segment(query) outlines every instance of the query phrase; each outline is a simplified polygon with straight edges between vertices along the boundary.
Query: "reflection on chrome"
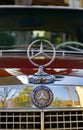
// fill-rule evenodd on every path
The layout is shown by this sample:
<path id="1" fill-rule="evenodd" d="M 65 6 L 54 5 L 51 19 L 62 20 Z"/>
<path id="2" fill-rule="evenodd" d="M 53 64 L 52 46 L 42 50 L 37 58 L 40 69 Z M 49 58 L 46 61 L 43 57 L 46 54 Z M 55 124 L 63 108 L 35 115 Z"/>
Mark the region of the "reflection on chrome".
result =
<path id="1" fill-rule="evenodd" d="M 19 84 L 19 85 L 15 84 L 17 85 L 1 85 L 0 88 L 0 108 L 22 108 L 20 107 L 28 108 L 32 108 L 36 106 L 33 106 L 31 99 L 31 95 L 32 91 L 36 86 L 34 85 L 30 85 L 30 84 L 25 85 Z M 62 85 L 54 85 L 50 84 L 52 85 L 47 85 L 47 87 L 49 87 L 53 93 L 54 97 L 52 104 L 48 107 L 50 108 L 64 108 L 79 107 L 83 107 L 83 86 L 78 86 Z"/>
<path id="2" fill-rule="evenodd" d="M 51 76 L 49 79 L 49 73 L 48 75 L 47 73 L 46 78 L 50 81 L 48 82 L 51 86 L 51 84 L 54 85 L 64 85 L 77 86 L 83 86 L 83 78 L 81 77 L 75 76 L 71 76 L 57 75 L 50 75 Z M 34 79 L 33 78 L 27 75 L 20 75 L 15 78 L 17 78 L 17 82 L 19 82 L 19 81 L 23 84 L 27 84 L 31 82 L 29 82 L 30 80 L 28 79 L 32 78 L 32 80 Z M 43 80 L 44 78 L 44 74 L 42 79 L 42 74 L 41 76 L 35 75 L 33 75 L 35 80 L 34 81 L 40 81 L 38 79 L 42 80 L 41 79 Z M 41 85 L 41 83 L 45 84 L 45 82 L 35 82 L 36 85 L 36 83 L 40 83 Z M 33 81 L 31 84 L 35 84 L 34 83 Z"/>

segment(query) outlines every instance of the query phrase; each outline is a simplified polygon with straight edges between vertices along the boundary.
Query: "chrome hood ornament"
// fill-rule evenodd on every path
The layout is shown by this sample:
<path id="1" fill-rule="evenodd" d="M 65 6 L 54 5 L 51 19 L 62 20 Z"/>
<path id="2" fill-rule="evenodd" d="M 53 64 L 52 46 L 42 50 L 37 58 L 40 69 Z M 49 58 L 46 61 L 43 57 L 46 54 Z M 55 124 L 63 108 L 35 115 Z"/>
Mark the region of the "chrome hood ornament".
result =
<path id="1" fill-rule="evenodd" d="M 30 61 L 33 65 L 38 67 L 39 68 L 37 73 L 34 74 L 29 76 L 28 78 L 29 82 L 29 83 L 38 84 L 44 84 L 53 83 L 55 80 L 55 76 L 49 74 L 44 72 L 43 68 L 51 64 L 53 61 L 55 57 L 55 49 L 51 42 L 47 41 L 48 40 L 44 40 L 38 39 L 40 40 L 33 41 L 29 46 L 27 50 L 27 55 Z"/>

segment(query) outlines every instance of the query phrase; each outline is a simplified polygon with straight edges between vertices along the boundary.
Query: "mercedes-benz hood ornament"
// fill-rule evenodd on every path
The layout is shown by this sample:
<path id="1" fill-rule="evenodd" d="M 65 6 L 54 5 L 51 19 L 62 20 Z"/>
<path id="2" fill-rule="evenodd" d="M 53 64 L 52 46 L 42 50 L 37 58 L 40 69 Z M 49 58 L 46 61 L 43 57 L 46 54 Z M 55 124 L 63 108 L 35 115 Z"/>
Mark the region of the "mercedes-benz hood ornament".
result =
<path id="1" fill-rule="evenodd" d="M 51 64 L 53 61 L 55 57 L 55 49 L 51 42 L 50 42 L 46 40 L 38 39 L 40 40 L 36 40 L 32 42 L 29 46 L 27 50 L 27 55 L 30 61 L 33 65 L 38 67 L 38 72 L 32 75 L 31 75 L 28 77 L 29 83 L 38 84 L 42 84 L 53 83 L 55 80 L 55 76 L 49 74 L 44 72 L 43 68 Z"/>

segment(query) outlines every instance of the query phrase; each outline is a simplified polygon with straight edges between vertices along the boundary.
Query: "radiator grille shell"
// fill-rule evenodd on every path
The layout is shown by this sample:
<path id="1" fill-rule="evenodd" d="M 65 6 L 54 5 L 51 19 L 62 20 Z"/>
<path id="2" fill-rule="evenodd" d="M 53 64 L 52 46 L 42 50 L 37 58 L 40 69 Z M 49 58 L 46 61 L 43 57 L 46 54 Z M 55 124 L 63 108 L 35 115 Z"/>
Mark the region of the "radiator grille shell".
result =
<path id="1" fill-rule="evenodd" d="M 25 129 L 28 130 L 83 130 L 83 109 L 43 109 L 45 110 L 37 109 L 30 109 L 32 110 L 28 109 L 14 109 L 16 110 L 9 109 L 11 110 L 5 109 L 7 110 L 0 110 L 0 130 L 4 129 L 8 130 L 12 129 L 13 130 L 22 130 L 20 129 L 25 130 Z"/>

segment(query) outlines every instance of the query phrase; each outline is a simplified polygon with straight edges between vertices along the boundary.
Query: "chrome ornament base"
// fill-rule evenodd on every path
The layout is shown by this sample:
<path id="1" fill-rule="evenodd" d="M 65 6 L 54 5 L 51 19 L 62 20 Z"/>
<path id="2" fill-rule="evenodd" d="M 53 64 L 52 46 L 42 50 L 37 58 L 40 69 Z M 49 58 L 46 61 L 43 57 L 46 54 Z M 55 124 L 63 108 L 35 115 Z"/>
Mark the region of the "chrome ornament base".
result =
<path id="1" fill-rule="evenodd" d="M 43 71 L 43 67 L 41 66 L 40 65 L 38 72 L 33 75 L 31 75 L 28 77 L 29 83 L 38 84 L 46 84 L 53 83 L 55 80 L 55 76 L 53 75 L 48 74 Z"/>

